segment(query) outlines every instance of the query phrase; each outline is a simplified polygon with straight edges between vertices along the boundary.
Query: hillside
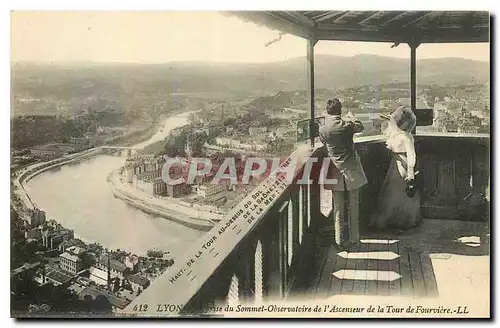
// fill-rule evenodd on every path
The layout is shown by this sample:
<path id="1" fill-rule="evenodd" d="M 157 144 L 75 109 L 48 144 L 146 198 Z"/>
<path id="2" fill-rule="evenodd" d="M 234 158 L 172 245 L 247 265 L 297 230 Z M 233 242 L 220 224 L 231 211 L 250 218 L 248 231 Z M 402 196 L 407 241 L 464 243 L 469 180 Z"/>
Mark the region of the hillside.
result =
<path id="1" fill-rule="evenodd" d="M 239 94 L 254 95 L 268 95 L 279 91 L 302 90 L 306 89 L 306 71 L 307 63 L 305 58 L 293 58 L 282 62 L 256 64 L 234 63 L 179 62 L 151 65 L 95 63 L 51 64 L 17 63 L 12 65 L 11 84 L 14 98 L 67 99 L 103 98 L 124 102 L 131 101 L 141 105 L 145 99 L 160 99 L 170 93 L 218 93 L 226 96 Z M 372 85 L 395 82 L 405 82 L 409 80 L 409 60 L 369 55 L 358 55 L 351 57 L 344 57 L 325 55 L 317 55 L 315 59 L 316 88 L 334 89 L 360 85 Z M 418 60 L 418 83 L 457 84 L 465 84 L 471 82 L 484 83 L 489 81 L 489 63 L 457 58 Z"/>

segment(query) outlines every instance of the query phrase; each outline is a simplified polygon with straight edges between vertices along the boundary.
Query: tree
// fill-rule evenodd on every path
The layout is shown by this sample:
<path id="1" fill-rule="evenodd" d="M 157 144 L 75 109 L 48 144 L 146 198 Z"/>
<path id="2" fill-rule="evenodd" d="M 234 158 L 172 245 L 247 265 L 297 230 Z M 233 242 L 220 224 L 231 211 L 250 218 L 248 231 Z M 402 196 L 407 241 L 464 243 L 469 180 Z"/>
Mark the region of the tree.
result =
<path id="1" fill-rule="evenodd" d="M 191 150 L 191 156 L 195 157 L 204 155 L 203 148 L 204 150 L 204 145 L 208 139 L 208 137 L 207 133 L 203 131 L 204 132 L 196 132 L 190 135 L 189 139 L 189 142 Z"/>

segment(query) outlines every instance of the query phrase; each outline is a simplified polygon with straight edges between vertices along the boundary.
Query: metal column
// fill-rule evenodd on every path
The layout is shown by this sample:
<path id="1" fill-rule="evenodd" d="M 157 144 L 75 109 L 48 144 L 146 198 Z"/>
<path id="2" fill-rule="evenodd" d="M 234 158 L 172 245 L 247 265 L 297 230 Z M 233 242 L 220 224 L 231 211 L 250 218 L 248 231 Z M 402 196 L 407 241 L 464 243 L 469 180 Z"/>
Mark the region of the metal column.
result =
<path id="1" fill-rule="evenodd" d="M 314 89 L 315 91 L 314 82 L 314 47 L 318 40 L 308 39 L 307 42 L 307 55 L 308 67 L 307 71 L 308 77 L 307 79 L 308 83 L 308 88 L 307 92 L 308 98 L 308 103 L 310 115 L 310 121 L 309 128 L 311 143 L 311 147 L 314 147 L 314 139 L 312 136 L 312 132 L 313 124 L 315 116 L 315 104 Z"/>
<path id="2" fill-rule="evenodd" d="M 417 74 L 416 69 L 416 50 L 420 43 L 416 42 L 412 42 L 408 44 L 410 47 L 410 85 L 411 91 L 410 89 L 411 95 L 410 93 L 411 109 L 413 111 L 415 111 L 416 107 L 417 98 L 416 81 Z M 412 130 L 412 134 L 416 134 L 416 127 Z"/>
<path id="3" fill-rule="evenodd" d="M 411 43 L 409 43 L 410 49 L 410 71 L 411 103 L 411 109 L 414 110 L 416 109 L 416 55 L 416 50 L 420 43 L 414 42 Z"/>

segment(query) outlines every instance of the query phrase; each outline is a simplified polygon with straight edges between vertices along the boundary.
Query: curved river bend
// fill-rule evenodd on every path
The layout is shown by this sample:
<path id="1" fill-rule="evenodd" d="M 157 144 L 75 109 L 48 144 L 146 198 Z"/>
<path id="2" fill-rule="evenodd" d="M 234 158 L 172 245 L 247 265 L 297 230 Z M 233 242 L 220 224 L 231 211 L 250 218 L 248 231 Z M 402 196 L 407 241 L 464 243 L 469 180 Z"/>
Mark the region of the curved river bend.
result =
<path id="1" fill-rule="evenodd" d="M 98 156 L 78 163 L 70 164 L 40 174 L 29 181 L 25 187 L 28 194 L 36 206 L 45 211 L 48 218 L 54 219 L 65 227 L 75 230 L 75 236 L 90 242 L 97 242 L 110 249 L 122 249 L 143 255 L 148 249 L 159 248 L 170 252 L 174 256 L 183 249 L 186 245 L 200 237 L 204 232 L 189 228 L 164 218 L 152 216 L 137 209 L 114 197 L 106 180 L 109 173 L 123 165 L 125 158 L 105 155 Z M 151 143 L 162 140 L 167 136 L 172 129 L 187 124 L 187 117 L 189 112 L 167 118 L 163 123 L 163 129 L 159 131 L 150 139 L 133 147 L 142 148 Z"/>

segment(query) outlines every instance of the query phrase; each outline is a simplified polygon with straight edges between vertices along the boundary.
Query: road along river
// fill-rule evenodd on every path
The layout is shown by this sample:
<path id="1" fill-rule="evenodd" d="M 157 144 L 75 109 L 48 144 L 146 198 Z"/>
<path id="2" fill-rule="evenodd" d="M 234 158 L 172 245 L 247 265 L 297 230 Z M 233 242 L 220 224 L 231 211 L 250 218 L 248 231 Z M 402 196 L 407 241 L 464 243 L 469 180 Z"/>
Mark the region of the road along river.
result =
<path id="1" fill-rule="evenodd" d="M 169 251 L 174 256 L 191 242 L 199 238 L 205 232 L 190 228 L 170 220 L 145 213 L 114 197 L 106 180 L 108 174 L 123 165 L 125 158 L 105 155 L 99 155 L 89 159 L 65 165 L 42 173 L 29 180 L 25 185 L 25 189 L 35 205 L 46 212 L 48 218 L 52 218 L 66 227 L 74 230 L 76 236 L 90 242 L 97 242 L 110 249 L 122 249 L 143 255 L 148 249 L 157 248 Z M 164 139 L 172 129 L 188 124 L 188 112 L 167 118 L 163 123 L 163 127 L 152 138 L 132 147 L 142 148 L 150 144 Z"/>

